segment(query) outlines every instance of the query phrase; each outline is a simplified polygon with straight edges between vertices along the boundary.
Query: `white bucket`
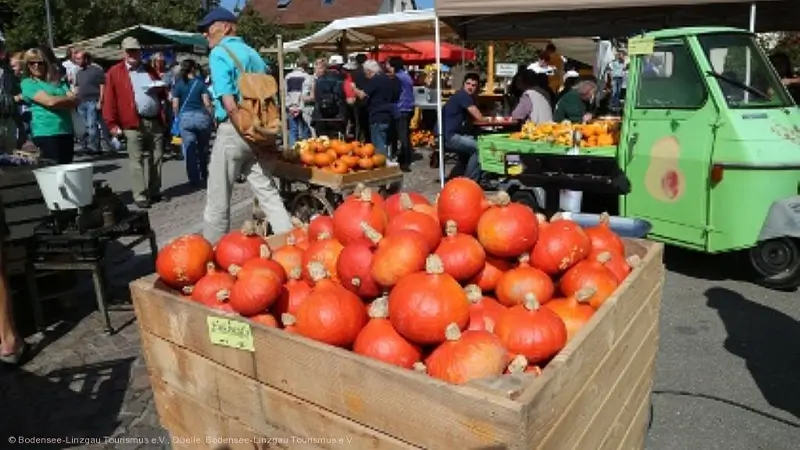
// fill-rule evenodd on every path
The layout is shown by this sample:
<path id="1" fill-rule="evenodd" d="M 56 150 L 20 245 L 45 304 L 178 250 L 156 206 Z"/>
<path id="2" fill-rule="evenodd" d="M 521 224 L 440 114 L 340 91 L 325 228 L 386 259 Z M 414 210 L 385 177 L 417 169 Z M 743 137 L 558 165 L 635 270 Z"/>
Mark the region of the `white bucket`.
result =
<path id="1" fill-rule="evenodd" d="M 93 167 L 91 163 L 76 163 L 71 164 L 51 166 L 34 170 L 33 172 L 48 208 L 53 211 L 75 209 L 92 204 L 93 198 Z"/>

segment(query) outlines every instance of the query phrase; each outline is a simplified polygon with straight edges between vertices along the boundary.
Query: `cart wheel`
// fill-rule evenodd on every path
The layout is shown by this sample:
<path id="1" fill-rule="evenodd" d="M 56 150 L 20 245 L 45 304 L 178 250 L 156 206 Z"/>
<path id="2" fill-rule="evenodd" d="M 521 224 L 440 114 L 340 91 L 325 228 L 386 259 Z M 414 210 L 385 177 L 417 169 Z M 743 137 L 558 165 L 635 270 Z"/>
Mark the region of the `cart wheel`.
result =
<path id="1" fill-rule="evenodd" d="M 328 199 L 322 194 L 312 191 L 305 191 L 297 194 L 292 201 L 289 209 L 292 216 L 296 217 L 307 224 L 315 215 L 332 215 L 334 208 Z"/>
<path id="2" fill-rule="evenodd" d="M 793 289 L 800 286 L 800 241 L 787 237 L 783 237 L 760 242 L 748 251 L 751 264 L 759 276 L 757 282 L 763 286 L 775 289 Z"/>

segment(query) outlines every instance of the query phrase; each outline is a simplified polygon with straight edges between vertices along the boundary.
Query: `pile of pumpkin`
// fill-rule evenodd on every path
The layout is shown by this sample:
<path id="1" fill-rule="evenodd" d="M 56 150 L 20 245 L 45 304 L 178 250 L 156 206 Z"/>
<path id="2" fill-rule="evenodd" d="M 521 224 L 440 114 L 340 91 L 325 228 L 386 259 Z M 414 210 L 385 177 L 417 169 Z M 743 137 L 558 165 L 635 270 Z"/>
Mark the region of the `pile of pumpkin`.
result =
<path id="1" fill-rule="evenodd" d="M 368 170 L 386 166 L 386 156 L 376 153 L 374 146 L 370 143 L 352 142 L 347 142 L 337 139 L 331 139 L 326 136 L 319 137 L 298 141 L 293 148 L 295 157 L 306 167 L 314 167 L 337 174 L 343 174 L 360 170 Z"/>
<path id="2" fill-rule="evenodd" d="M 617 145 L 619 141 L 619 123 L 611 120 L 599 120 L 585 124 L 574 124 L 568 121 L 557 123 L 548 123 L 536 124 L 532 122 L 525 123 L 520 131 L 511 134 L 511 138 L 517 140 L 528 140 L 540 142 L 548 142 L 562 146 L 573 146 L 573 131 L 580 131 L 580 147 L 604 147 Z"/>
<path id="3" fill-rule="evenodd" d="M 320 216 L 286 234 L 286 244 L 272 249 L 251 223 L 224 236 L 214 248 L 199 234 L 179 237 L 159 251 L 156 268 L 162 281 L 195 301 L 215 309 L 239 314 L 262 324 L 275 327 L 407 369 L 414 369 L 455 384 L 506 373 L 537 372 L 566 345 L 628 276 L 636 262 L 625 258 L 623 242 L 602 220 L 598 226 L 584 229 L 570 220 L 555 215 L 550 221 L 501 192 L 489 200 L 477 184 L 463 177 L 447 182 L 434 205 L 419 193 L 397 193 L 385 199 L 362 187 L 345 200 L 331 216 Z"/>
<path id="4" fill-rule="evenodd" d="M 411 144 L 414 148 L 419 147 L 433 147 L 435 144 L 435 136 L 433 132 L 429 130 L 422 130 L 418 129 L 411 132 L 410 138 Z"/>

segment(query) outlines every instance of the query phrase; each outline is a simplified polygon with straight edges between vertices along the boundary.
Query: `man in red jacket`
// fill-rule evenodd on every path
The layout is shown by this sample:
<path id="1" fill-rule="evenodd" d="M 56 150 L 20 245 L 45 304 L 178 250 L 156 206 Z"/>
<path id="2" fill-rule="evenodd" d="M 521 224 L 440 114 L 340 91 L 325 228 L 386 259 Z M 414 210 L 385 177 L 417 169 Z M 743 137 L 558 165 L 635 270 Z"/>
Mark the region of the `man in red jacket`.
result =
<path id="1" fill-rule="evenodd" d="M 136 38 L 128 37 L 122 41 L 124 59 L 109 69 L 106 75 L 105 92 L 103 104 L 103 117 L 112 136 L 124 135 L 126 142 L 132 179 L 132 190 L 135 203 L 139 208 L 149 208 L 152 203 L 161 201 L 161 174 L 163 159 L 162 141 L 165 127 L 163 111 L 161 105 L 166 96 L 166 90 L 161 84 L 158 74 L 142 62 L 141 46 Z"/>

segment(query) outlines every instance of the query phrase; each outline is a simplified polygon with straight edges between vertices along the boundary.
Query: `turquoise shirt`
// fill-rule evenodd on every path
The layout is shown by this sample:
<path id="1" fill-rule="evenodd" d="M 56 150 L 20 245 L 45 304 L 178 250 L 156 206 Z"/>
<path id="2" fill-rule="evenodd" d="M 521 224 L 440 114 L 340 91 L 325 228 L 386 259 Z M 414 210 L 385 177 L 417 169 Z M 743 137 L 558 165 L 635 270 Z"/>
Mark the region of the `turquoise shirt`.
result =
<path id="1" fill-rule="evenodd" d="M 36 103 L 33 99 L 40 91 L 44 91 L 47 95 L 61 97 L 66 96 L 69 90 L 69 86 L 63 81 L 56 85 L 43 81 L 30 78 L 24 78 L 21 83 L 21 89 L 22 97 L 29 106 L 32 116 L 31 125 L 31 132 L 34 137 L 41 137 L 63 135 L 70 135 L 74 133 L 71 111 L 71 109 L 63 109 L 49 108 Z"/>
<path id="2" fill-rule="evenodd" d="M 239 73 L 235 63 L 225 49 L 226 48 L 234 54 L 246 71 L 256 73 L 260 72 L 267 73 L 267 65 L 257 51 L 246 44 L 242 38 L 236 36 L 223 38 L 211 51 L 209 55 L 209 67 L 211 74 L 211 89 L 215 111 L 215 116 L 218 121 L 223 121 L 227 119 L 228 115 L 222 104 L 222 95 L 233 95 L 238 103 L 239 97 L 239 91 L 238 87 Z"/>

